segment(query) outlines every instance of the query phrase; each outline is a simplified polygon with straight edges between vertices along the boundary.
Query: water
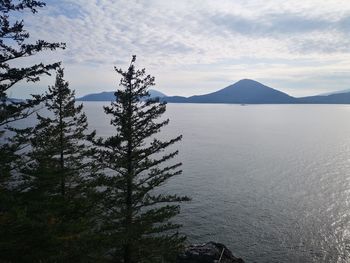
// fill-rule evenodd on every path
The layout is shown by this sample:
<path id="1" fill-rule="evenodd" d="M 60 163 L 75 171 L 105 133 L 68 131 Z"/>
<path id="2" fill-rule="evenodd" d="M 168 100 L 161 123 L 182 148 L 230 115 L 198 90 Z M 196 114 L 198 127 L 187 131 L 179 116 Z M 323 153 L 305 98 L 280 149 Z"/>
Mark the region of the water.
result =
<path id="1" fill-rule="evenodd" d="M 170 125 L 163 130 L 161 137 L 170 138 L 183 133 L 183 141 L 175 146 L 180 150 L 179 160 L 183 162 L 183 175 L 170 180 L 166 187 L 166 191 L 190 195 L 193 201 L 182 206 L 182 213 L 175 219 L 181 223 L 190 243 L 206 242 L 211 240 L 224 243 L 238 256 L 248 262 L 350 262 L 350 256 L 350 113 L 350 105 L 254 105 L 168 104 L 166 115 L 171 121 Z M 90 102 L 84 104 L 91 128 L 97 129 L 99 135 L 107 136 L 113 133 L 113 129 L 102 109 L 103 103 Z"/>

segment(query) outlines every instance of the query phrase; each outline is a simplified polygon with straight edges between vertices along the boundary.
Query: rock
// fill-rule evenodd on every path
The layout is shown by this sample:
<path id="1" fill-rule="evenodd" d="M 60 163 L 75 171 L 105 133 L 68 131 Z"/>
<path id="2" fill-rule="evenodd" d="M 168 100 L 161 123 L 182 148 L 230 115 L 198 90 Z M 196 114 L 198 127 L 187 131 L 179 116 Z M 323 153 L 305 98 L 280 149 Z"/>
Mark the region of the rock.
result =
<path id="1" fill-rule="evenodd" d="M 241 258 L 236 258 L 228 248 L 224 245 L 220 243 L 213 242 L 209 242 L 201 245 L 191 245 L 186 248 L 185 251 L 178 255 L 177 259 L 177 263 L 218 263 L 222 252 L 224 248 L 224 251 L 220 263 L 245 263 Z"/>

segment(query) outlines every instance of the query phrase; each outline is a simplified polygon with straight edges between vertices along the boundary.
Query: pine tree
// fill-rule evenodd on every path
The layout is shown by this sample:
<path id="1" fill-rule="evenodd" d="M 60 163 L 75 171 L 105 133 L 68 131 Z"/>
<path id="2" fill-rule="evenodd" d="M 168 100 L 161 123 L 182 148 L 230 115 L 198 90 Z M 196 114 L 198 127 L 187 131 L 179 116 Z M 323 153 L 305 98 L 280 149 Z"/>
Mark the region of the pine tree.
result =
<path id="1" fill-rule="evenodd" d="M 15 20 L 9 15 L 12 14 L 16 18 L 16 14 L 29 9 L 32 13 L 36 13 L 38 8 L 42 7 L 46 4 L 40 1 L 28 0 L 17 1 L 11 0 L 1 0 L 0 3 L 0 127 L 16 120 L 25 118 L 32 113 L 32 108 L 43 100 L 40 96 L 33 96 L 33 98 L 25 101 L 14 101 L 8 98 L 8 91 L 16 84 L 21 81 L 36 82 L 40 80 L 40 76 L 44 74 L 49 75 L 50 70 L 55 69 L 59 66 L 59 63 L 47 64 L 40 63 L 27 67 L 13 67 L 10 63 L 14 61 L 18 61 L 22 58 L 33 56 L 40 52 L 47 50 L 54 50 L 58 48 L 65 48 L 64 43 L 50 43 L 43 40 L 39 40 L 32 44 L 25 43 L 30 36 L 28 32 L 24 30 L 24 24 L 23 20 Z"/>
<path id="2" fill-rule="evenodd" d="M 24 233 L 25 230 L 15 223 L 22 219 L 26 209 L 19 205 L 20 200 L 19 193 L 23 190 L 20 185 L 22 178 L 19 176 L 20 158 L 28 142 L 25 136 L 29 129 L 17 130 L 18 133 L 13 136 L 14 129 L 11 132 L 11 124 L 18 120 L 24 119 L 36 111 L 34 107 L 43 101 L 43 97 L 35 94 L 31 99 L 20 101 L 13 100 L 7 96 L 13 87 L 20 82 L 36 82 L 40 80 L 40 76 L 45 75 L 50 75 L 50 71 L 58 67 L 60 63 L 47 64 L 39 63 L 26 67 L 18 67 L 13 66 L 20 63 L 21 59 L 33 56 L 45 50 L 54 50 L 58 48 L 65 48 L 64 43 L 50 43 L 43 40 L 39 40 L 34 43 L 29 43 L 29 34 L 24 28 L 24 22 L 20 19 L 21 13 L 28 10 L 37 14 L 37 10 L 45 5 L 43 2 L 32 0 L 0 0 L 0 258 L 4 255 L 3 251 L 12 246 L 17 247 L 17 243 L 11 243 L 15 238 L 12 234 L 8 240 L 5 233 L 14 230 Z M 13 258 L 21 259 L 18 254 L 14 254 Z"/>
<path id="3" fill-rule="evenodd" d="M 16 262 L 86 262 L 87 239 L 90 231 L 90 220 L 89 216 L 91 205 L 88 198 L 89 194 L 88 182 L 92 167 L 89 157 L 89 147 L 86 143 L 88 138 L 94 137 L 94 133 L 87 134 L 88 125 L 86 116 L 82 111 L 83 105 L 75 105 L 74 91 L 70 90 L 68 82 L 64 81 L 64 69 L 58 68 L 55 85 L 51 87 L 46 95 L 45 110 L 45 116 L 37 113 L 38 123 L 28 135 L 32 149 L 24 156 L 27 164 L 21 171 L 22 176 L 25 180 L 21 185 L 23 192 L 18 194 L 21 198 L 20 208 L 25 208 L 25 212 L 15 222 L 17 227 L 10 227 L 2 230 L 3 238 L 0 238 L 9 244 L 0 244 L 6 250 L 0 255 L 0 259 Z M 19 260 L 15 257 L 20 254 L 25 256 L 26 260 Z"/>
<path id="4" fill-rule="evenodd" d="M 19 19 L 21 13 L 28 10 L 35 14 L 38 9 L 46 5 L 42 2 L 33 0 L 0 0 L 0 225 L 2 217 L 6 217 L 7 210 L 14 205 L 13 202 L 15 198 L 16 190 L 15 186 L 18 179 L 14 174 L 17 167 L 18 155 L 25 146 L 26 141 L 24 136 L 20 136 L 21 140 L 16 139 L 14 143 L 5 135 L 9 134 L 13 135 L 13 131 L 9 133 L 5 133 L 8 129 L 10 124 L 17 120 L 23 119 L 27 117 L 35 111 L 34 107 L 43 101 L 43 96 L 35 95 L 30 99 L 22 101 L 15 101 L 8 97 L 9 92 L 14 86 L 20 82 L 35 82 L 39 81 L 41 75 L 50 75 L 50 71 L 58 67 L 60 63 L 47 64 L 40 63 L 27 67 L 19 67 L 13 66 L 25 58 L 33 56 L 45 50 L 54 50 L 58 48 L 65 48 L 64 43 L 50 43 L 43 40 L 39 40 L 32 44 L 28 43 L 29 38 L 29 34 L 24 28 L 24 21 Z"/>
<path id="5" fill-rule="evenodd" d="M 166 260 L 171 261 L 182 246 L 186 238 L 178 233 L 180 225 L 170 222 L 172 218 L 179 213 L 179 202 L 190 200 L 186 197 L 163 193 L 160 187 L 170 178 L 183 172 L 179 169 L 182 163 L 173 163 L 166 166 L 166 162 L 178 155 L 178 150 L 161 154 L 166 148 L 181 140 L 182 135 L 165 142 L 155 138 L 160 129 L 169 123 L 168 119 L 158 120 L 166 110 L 166 104 L 149 98 L 148 88 L 154 85 L 154 77 L 145 74 L 145 69 L 139 70 L 134 69 L 136 57 L 134 55 L 127 72 L 116 68 L 116 72 L 122 76 L 120 83 L 121 88 L 116 91 L 116 101 L 109 106 L 104 108 L 106 113 L 112 117 L 111 123 L 115 128 L 116 134 L 106 139 L 101 138 L 95 141 L 98 154 L 97 158 L 103 165 L 105 173 L 98 180 L 100 195 L 102 222 L 101 230 L 104 235 L 108 250 L 114 262 L 132 263 L 137 262 L 162 262 Z"/>

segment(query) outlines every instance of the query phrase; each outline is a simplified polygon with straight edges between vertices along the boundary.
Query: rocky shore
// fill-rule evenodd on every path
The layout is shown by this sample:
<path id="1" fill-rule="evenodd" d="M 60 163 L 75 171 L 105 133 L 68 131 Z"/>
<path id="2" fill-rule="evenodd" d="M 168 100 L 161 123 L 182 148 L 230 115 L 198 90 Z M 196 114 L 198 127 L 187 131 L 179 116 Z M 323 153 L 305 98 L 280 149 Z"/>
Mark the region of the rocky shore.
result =
<path id="1" fill-rule="evenodd" d="M 183 253 L 179 254 L 177 259 L 177 263 L 244 263 L 244 261 L 240 258 L 235 257 L 229 249 L 224 245 L 220 243 L 213 242 L 209 242 L 204 244 L 198 245 L 191 245 L 187 247 Z"/>

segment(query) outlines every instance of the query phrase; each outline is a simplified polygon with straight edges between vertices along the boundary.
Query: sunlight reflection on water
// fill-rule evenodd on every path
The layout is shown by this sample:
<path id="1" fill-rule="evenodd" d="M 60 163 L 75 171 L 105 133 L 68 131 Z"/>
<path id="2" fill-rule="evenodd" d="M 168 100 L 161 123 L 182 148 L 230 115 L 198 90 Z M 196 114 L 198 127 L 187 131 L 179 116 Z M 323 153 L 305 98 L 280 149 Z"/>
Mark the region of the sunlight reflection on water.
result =
<path id="1" fill-rule="evenodd" d="M 182 212 L 176 219 L 184 225 L 183 230 L 188 236 L 189 242 L 204 242 L 212 240 L 224 243 L 238 256 L 249 262 L 348 262 L 350 258 L 350 198 L 349 194 L 350 148 L 350 106 L 344 105 L 249 105 L 245 107 L 236 105 L 188 104 L 168 104 L 166 114 L 171 120 L 170 125 L 164 129 L 160 137 L 169 138 L 183 133 L 183 141 L 176 146 L 180 151 L 179 159 L 183 162 L 183 175 L 173 179 L 165 186 L 164 190 L 192 196 L 191 203 L 183 205 Z M 91 128 L 96 129 L 101 136 L 108 136 L 114 132 L 102 110 L 102 102 L 85 102 L 85 108 Z"/>

